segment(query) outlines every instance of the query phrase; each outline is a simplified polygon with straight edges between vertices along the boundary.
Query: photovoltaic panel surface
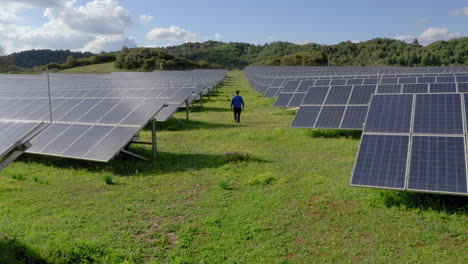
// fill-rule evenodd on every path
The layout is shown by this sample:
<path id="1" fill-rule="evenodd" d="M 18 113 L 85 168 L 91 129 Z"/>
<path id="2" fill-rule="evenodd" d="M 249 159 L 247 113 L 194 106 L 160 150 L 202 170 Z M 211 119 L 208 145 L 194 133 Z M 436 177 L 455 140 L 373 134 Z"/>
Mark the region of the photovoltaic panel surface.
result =
<path id="1" fill-rule="evenodd" d="M 414 133 L 439 134 L 458 134 L 463 135 L 464 133 L 461 94 L 418 94 L 416 97 L 416 101 L 414 127 Z"/>
<path id="2" fill-rule="evenodd" d="M 27 152 L 48 155 L 81 159 L 101 161 L 108 161 L 120 151 L 162 108 L 167 101 L 171 106 L 175 105 L 180 106 L 182 102 L 190 99 L 195 91 L 197 96 L 205 93 L 225 77 L 226 71 L 210 70 L 204 71 L 197 70 L 181 72 L 174 71 L 168 72 L 142 73 L 84 74 L 71 75 L 65 74 L 50 74 L 51 94 L 51 102 L 53 125 L 43 131 L 30 141 L 34 144 Z M 49 102 L 47 87 L 46 75 L 32 76 L 8 76 L 0 80 L 0 120 L 29 122 L 50 121 Z M 178 109 L 171 108 L 163 114 L 169 116 Z"/>
<path id="3" fill-rule="evenodd" d="M 368 107 L 366 106 L 347 106 L 346 111 L 341 124 L 340 128 L 347 129 L 362 129 L 363 125 L 365 121 L 368 109 Z"/>
<path id="4" fill-rule="evenodd" d="M 394 135 L 390 136 L 382 135 L 364 135 L 362 138 L 358 155 L 351 182 L 352 185 L 372 187 L 380 187 L 398 189 L 404 189 L 405 185 L 405 180 L 409 142 L 409 136 L 402 136 Z"/>
<path id="5" fill-rule="evenodd" d="M 403 178 L 406 185 L 400 185 L 396 187 L 414 191 L 444 193 L 467 195 L 466 147 L 465 140 L 466 131 L 462 112 L 466 110 L 463 107 L 461 94 L 423 94 L 405 95 L 415 99 L 394 99 L 404 95 L 373 95 L 364 132 L 354 170 L 351 184 L 357 186 L 370 186 L 382 188 L 395 188 L 391 181 L 398 182 Z M 397 136 L 408 138 L 409 144 L 406 152 L 397 152 L 389 148 L 382 150 L 385 156 L 389 159 L 395 154 L 408 165 L 408 169 L 392 176 L 390 181 L 382 181 L 379 177 L 391 174 L 382 172 L 376 173 L 371 170 L 375 167 L 385 171 L 386 164 L 374 159 L 364 159 L 369 152 L 368 147 L 370 138 L 377 135 L 379 142 L 386 142 L 396 148 L 400 143 L 394 140 Z M 401 125 L 396 122 L 384 122 L 385 125 L 372 125 L 371 116 L 378 117 L 385 121 L 385 113 L 383 105 L 392 103 L 403 108 L 410 102 L 414 102 L 414 106 L 408 115 L 413 117 L 408 129 L 401 130 Z M 367 129 L 369 123 L 373 127 L 382 127 L 386 129 Z M 376 117 L 374 122 L 379 122 Z"/>
<path id="6" fill-rule="evenodd" d="M 413 95 L 373 95 L 371 102 L 370 108 L 365 125 L 364 132 L 386 132 L 405 133 L 409 133 L 411 124 L 413 100 Z"/>
<path id="7" fill-rule="evenodd" d="M 326 128 L 334 128 L 339 127 L 342 119 L 345 108 L 344 106 L 323 106 L 321 110 L 319 117 L 316 122 L 315 127 Z"/>
<path id="8" fill-rule="evenodd" d="M 320 106 L 304 106 L 299 109 L 291 126 L 292 127 L 313 127 L 314 125 L 321 108 Z"/>
<path id="9" fill-rule="evenodd" d="M 409 174 L 408 185 L 409 190 L 442 192 L 447 193 L 456 193 L 467 194 L 467 179 L 466 166 L 465 143 L 464 137 L 414 136 L 412 143 L 410 170 Z"/>

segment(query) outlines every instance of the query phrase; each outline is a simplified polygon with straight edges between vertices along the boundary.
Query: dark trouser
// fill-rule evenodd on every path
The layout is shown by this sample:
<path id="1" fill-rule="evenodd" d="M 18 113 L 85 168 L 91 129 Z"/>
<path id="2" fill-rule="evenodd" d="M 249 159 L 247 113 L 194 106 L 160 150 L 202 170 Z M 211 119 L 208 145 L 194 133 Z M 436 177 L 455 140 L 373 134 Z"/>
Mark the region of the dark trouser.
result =
<path id="1" fill-rule="evenodd" d="M 234 108 L 234 120 L 239 123 L 240 123 L 240 117 L 242 109 L 243 108 Z"/>

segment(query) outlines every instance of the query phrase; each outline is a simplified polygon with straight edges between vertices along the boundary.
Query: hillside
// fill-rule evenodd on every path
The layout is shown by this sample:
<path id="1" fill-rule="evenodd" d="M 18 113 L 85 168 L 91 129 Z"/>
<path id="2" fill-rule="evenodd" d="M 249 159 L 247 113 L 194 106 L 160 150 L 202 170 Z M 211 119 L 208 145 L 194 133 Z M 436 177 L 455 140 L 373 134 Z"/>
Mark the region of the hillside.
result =
<path id="1" fill-rule="evenodd" d="M 23 51 L 15 53 L 9 55 L 11 63 L 18 67 L 23 68 L 32 68 L 38 66 L 46 65 L 52 62 L 60 64 L 66 62 L 67 58 L 71 55 L 75 60 L 78 59 L 87 58 L 93 56 L 94 54 L 87 52 L 76 52 L 68 50 L 45 50 L 33 50 Z"/>
<path id="2" fill-rule="evenodd" d="M 200 43 L 189 43 L 164 48 L 168 53 L 196 61 L 202 60 L 218 64 L 223 68 L 242 68 L 249 65 L 323 65 L 322 59 L 312 63 L 306 63 L 302 60 L 292 60 L 286 56 L 301 54 L 311 54 L 315 57 L 325 57 L 330 60 L 330 65 L 377 65 L 400 66 L 431 66 L 454 65 L 468 65 L 468 37 L 446 41 L 438 41 L 424 47 L 416 43 L 408 44 L 399 40 L 378 38 L 360 43 L 344 42 L 334 45 L 322 45 L 313 43 L 301 45 L 285 42 L 274 42 L 263 45 L 254 45 L 246 43 L 227 43 L 212 41 Z"/>
<path id="3" fill-rule="evenodd" d="M 94 55 L 90 53 L 85 53 L 66 51 L 34 50 L 17 53 L 4 57 L 0 57 L 0 71 L 8 71 L 21 70 L 35 66 L 48 64 L 50 68 L 62 69 L 84 65 L 101 63 L 116 60 L 116 69 L 147 71 L 158 69 L 181 70 L 200 68 L 212 68 L 241 69 L 249 65 L 302 66 L 332 65 L 387 66 L 433 66 L 468 65 L 468 37 L 446 41 L 439 41 L 423 47 L 417 43 L 409 44 L 398 40 L 378 38 L 359 43 L 344 42 L 334 45 L 323 45 L 312 43 L 301 45 L 285 42 L 274 42 L 263 45 L 255 45 L 246 43 L 210 41 L 199 43 L 185 43 L 180 45 L 161 48 L 125 48 L 115 53 Z M 74 61 L 68 62 L 71 56 Z M 103 60 L 98 58 L 108 56 Z"/>

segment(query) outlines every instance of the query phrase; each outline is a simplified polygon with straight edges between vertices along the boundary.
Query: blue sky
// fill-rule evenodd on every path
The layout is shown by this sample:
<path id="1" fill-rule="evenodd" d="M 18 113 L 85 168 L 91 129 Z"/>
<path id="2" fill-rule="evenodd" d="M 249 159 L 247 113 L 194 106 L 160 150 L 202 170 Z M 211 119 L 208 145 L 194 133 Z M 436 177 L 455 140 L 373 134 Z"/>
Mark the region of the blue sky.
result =
<path id="1" fill-rule="evenodd" d="M 250 0 L 226 1 L 204 0 L 132 0 L 3 0 L 0 9 L 0 46 L 5 49 L 6 53 L 34 48 L 66 49 L 97 52 L 116 50 L 124 46 L 157 46 L 174 45 L 189 41 L 199 41 L 212 40 L 247 42 L 255 44 L 262 44 L 274 41 L 287 41 L 301 44 L 311 42 L 326 44 L 335 44 L 342 41 L 363 41 L 377 37 L 387 37 L 410 41 L 417 37 L 423 45 L 437 40 L 468 36 L 468 1 L 464 0 L 437 1 L 433 0 L 353 1 L 338 0 L 318 1 L 295 0 L 283 1 Z"/>

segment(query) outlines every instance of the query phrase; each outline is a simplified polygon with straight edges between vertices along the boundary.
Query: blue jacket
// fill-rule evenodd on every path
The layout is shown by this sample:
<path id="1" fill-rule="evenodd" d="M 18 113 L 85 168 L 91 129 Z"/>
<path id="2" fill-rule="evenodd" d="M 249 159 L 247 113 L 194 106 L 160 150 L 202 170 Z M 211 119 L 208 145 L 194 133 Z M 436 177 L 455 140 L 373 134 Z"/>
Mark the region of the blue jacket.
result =
<path id="1" fill-rule="evenodd" d="M 244 106 L 244 102 L 242 97 L 238 95 L 237 95 L 233 97 L 231 101 L 231 107 L 238 108 L 242 108 Z"/>

